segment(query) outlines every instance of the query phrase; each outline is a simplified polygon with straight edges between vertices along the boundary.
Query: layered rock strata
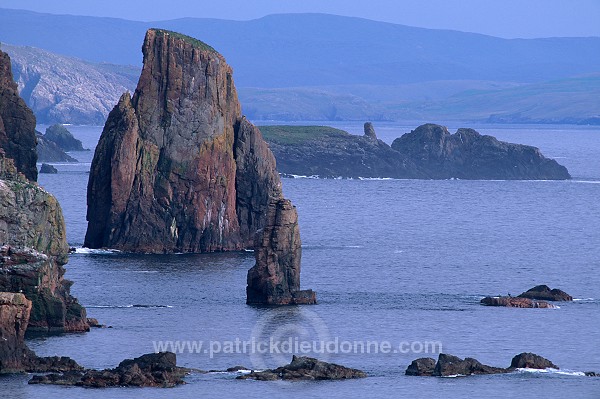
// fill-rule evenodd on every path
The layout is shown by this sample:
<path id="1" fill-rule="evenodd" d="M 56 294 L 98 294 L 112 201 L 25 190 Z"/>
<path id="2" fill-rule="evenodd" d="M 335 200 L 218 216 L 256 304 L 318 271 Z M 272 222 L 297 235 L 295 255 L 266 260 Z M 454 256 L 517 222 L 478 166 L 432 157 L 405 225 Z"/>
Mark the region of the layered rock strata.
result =
<path id="1" fill-rule="evenodd" d="M 275 161 L 258 130 L 242 117 L 231 70 L 222 56 L 209 46 L 195 39 L 169 31 L 152 29 L 147 32 L 143 47 L 144 66 L 134 95 L 124 94 L 109 116 L 97 147 L 91 169 L 88 187 L 88 228 L 84 244 L 90 248 L 109 247 L 134 252 L 204 252 L 242 249 L 251 245 L 256 230 L 264 226 L 264 212 L 270 199 L 281 197 L 280 181 L 275 169 Z"/>
<path id="2" fill-rule="evenodd" d="M 300 290 L 301 246 L 297 213 L 296 209 L 289 200 L 281 199 L 269 204 L 266 215 L 266 226 L 256 234 L 255 251 L 256 265 L 248 271 L 247 282 L 247 304 L 283 305 L 304 304 L 316 304 L 316 293 L 311 290 Z"/>

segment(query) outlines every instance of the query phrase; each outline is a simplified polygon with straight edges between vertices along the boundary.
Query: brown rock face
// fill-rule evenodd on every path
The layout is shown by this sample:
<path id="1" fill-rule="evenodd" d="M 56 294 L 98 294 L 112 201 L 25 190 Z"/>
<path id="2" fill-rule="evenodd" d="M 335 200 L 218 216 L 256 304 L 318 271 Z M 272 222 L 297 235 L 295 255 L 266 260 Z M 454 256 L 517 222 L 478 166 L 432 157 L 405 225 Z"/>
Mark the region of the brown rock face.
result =
<path id="1" fill-rule="evenodd" d="M 28 322 L 32 304 L 23 294 L 17 293 L 0 292 L 0 373 L 15 372 L 23 369 L 23 365 L 28 358 L 29 352 L 24 342 L 24 337 Z"/>
<path id="2" fill-rule="evenodd" d="M 220 54 L 200 41 L 172 32 L 151 29 L 147 33 L 143 47 L 144 65 L 133 99 L 126 93 L 109 115 L 93 160 L 88 187 L 88 228 L 84 245 L 92 248 L 109 247 L 134 252 L 205 252 L 241 249 L 250 243 L 255 230 L 264 224 L 264 211 L 269 197 L 281 195 L 274 159 L 258 130 L 242 117 L 231 69 Z"/>
<path id="3" fill-rule="evenodd" d="M 28 180 L 37 181 L 37 175 L 36 160 L 37 162 L 35 127 L 36 123 L 35 117 L 33 113 L 18 94 L 17 85 L 14 81 L 11 69 L 10 57 L 5 53 L 0 50 L 0 147 L 4 150 L 6 157 L 13 159 L 17 170 L 25 175 Z"/>
<path id="4" fill-rule="evenodd" d="M 539 300 L 560 301 L 571 301 L 573 300 L 572 296 L 561 290 L 556 288 L 552 289 L 546 285 L 538 285 L 526 291 L 519 295 L 519 297 Z"/>
<path id="5" fill-rule="evenodd" d="M 247 304 L 289 305 L 294 304 L 316 304 L 316 294 L 311 290 L 300 291 L 300 271 L 301 249 L 297 212 L 290 200 L 280 199 L 270 203 L 267 211 L 265 228 L 256 234 L 255 249 L 256 265 L 248 271 Z"/>

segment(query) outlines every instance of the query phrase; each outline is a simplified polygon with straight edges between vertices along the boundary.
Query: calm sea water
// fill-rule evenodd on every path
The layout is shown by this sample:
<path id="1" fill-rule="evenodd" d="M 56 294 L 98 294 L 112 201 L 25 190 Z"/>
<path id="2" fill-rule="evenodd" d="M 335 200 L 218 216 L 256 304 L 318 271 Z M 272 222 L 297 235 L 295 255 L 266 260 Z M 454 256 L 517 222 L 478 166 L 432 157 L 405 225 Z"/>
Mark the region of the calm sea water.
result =
<path id="1" fill-rule="evenodd" d="M 297 383 L 238 381 L 232 373 L 191 374 L 187 385 L 171 389 L 109 389 L 101 390 L 27 385 L 28 375 L 0 377 L 0 396 L 10 398 L 127 398 L 133 396 L 154 398 L 237 397 L 255 398 L 290 396 L 341 398 L 352 397 L 483 397 L 488 398 L 529 397 L 600 398 L 600 379 L 579 376 L 577 372 L 600 369 L 600 128 L 566 126 L 474 126 L 503 140 L 534 145 L 569 168 L 573 181 L 460 181 L 283 179 L 284 192 L 298 207 L 303 245 L 302 286 L 317 290 L 319 305 L 270 309 L 245 305 L 246 271 L 255 263 L 251 252 L 197 255 L 143 256 L 115 253 L 78 253 L 71 256 L 66 277 L 74 281 L 72 292 L 88 310 L 89 315 L 114 328 L 93 330 L 89 333 L 32 339 L 29 344 L 39 355 L 69 355 L 88 368 L 113 367 L 123 359 L 154 351 L 156 341 L 203 341 L 201 353 L 180 353 L 177 361 L 184 366 L 206 370 L 220 370 L 239 364 L 254 368 L 286 364 L 292 357 L 288 353 L 252 354 L 223 348 L 228 342 L 297 337 L 302 341 L 338 342 L 337 353 L 315 354 L 319 358 L 365 370 L 370 378 L 355 381 Z M 504 375 L 451 378 L 406 377 L 403 372 L 414 358 L 437 355 L 416 352 L 429 341 L 441 344 L 443 352 L 477 359 L 489 365 L 508 366 L 513 355 L 526 351 L 538 353 L 558 364 L 564 372 L 522 372 Z M 75 165 L 58 164 L 59 175 L 40 175 L 40 184 L 57 196 L 64 210 L 70 245 L 81 246 L 85 232 L 86 188 L 92 152 L 73 153 L 82 163 Z M 515 295 L 539 283 L 563 289 L 578 299 L 553 310 L 488 308 L 477 304 L 484 295 Z M 389 142 L 418 124 L 375 124 L 380 137 Z M 339 343 L 367 343 L 374 345 L 389 343 L 392 353 L 355 353 Z M 71 131 L 89 147 L 95 146 L 101 127 L 71 127 Z M 353 133 L 362 133 L 361 124 L 347 123 L 336 125 Z M 406 354 L 399 348 L 412 344 L 415 351 Z M 212 344 L 213 354 L 203 349 Z"/>

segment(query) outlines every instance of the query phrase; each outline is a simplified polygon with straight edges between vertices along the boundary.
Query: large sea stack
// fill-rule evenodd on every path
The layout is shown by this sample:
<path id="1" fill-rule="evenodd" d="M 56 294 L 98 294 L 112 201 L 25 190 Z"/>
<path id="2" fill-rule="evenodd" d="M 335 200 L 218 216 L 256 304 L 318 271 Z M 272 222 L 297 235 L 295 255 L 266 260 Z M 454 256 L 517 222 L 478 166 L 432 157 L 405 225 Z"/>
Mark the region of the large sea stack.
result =
<path id="1" fill-rule="evenodd" d="M 28 325 L 29 331 L 58 332 L 85 331 L 88 327 L 85 310 L 70 294 L 71 282 L 63 278 L 65 271 L 63 265 L 67 263 L 69 248 L 67 244 L 64 220 L 60 206 L 54 197 L 37 185 L 35 134 L 35 119 L 31 111 L 18 95 L 11 75 L 10 58 L 0 51 L 0 218 L 0 292 L 23 293 L 30 302 L 30 317 L 28 312 L 27 323 L 19 322 L 22 327 Z M 5 301 L 6 307 L 17 297 Z"/>
<path id="2" fill-rule="evenodd" d="M 143 45 L 143 69 L 134 95 L 124 94 L 109 116 L 94 155 L 88 187 L 88 227 L 84 245 L 92 248 L 109 247 L 127 251 L 153 253 L 225 251 L 251 247 L 255 231 L 264 226 L 265 212 L 270 199 L 279 199 L 282 195 L 274 158 L 257 129 L 242 117 L 231 69 L 220 54 L 203 42 L 174 32 L 149 29 Z"/>

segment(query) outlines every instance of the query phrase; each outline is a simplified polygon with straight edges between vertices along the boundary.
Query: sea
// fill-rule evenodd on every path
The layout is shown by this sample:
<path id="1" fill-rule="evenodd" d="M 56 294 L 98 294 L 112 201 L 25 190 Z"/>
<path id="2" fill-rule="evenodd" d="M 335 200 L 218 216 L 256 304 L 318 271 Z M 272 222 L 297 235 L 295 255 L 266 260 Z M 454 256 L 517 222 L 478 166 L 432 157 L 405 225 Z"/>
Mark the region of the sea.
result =
<path id="1" fill-rule="evenodd" d="M 93 151 L 103 127 L 95 126 L 67 126 L 91 151 L 70 153 L 81 163 L 56 165 L 58 175 L 39 174 L 39 184 L 58 198 L 64 213 L 69 244 L 77 249 L 66 266 L 66 278 L 74 282 L 71 291 L 87 309 L 88 316 L 111 328 L 97 328 L 87 333 L 28 338 L 27 344 L 40 356 L 68 355 L 87 368 L 113 368 L 122 360 L 161 350 L 176 351 L 179 365 L 194 369 L 186 378 L 186 384 L 173 388 L 123 388 L 89 389 L 75 387 L 28 385 L 30 374 L 0 376 L 0 398 L 236 398 L 295 397 L 311 398 L 392 397 L 427 398 L 600 398 L 600 378 L 586 377 L 583 372 L 600 370 L 600 126 L 543 125 L 481 125 L 450 122 L 449 130 L 468 126 L 506 141 L 537 146 L 543 154 L 568 167 L 573 179 L 568 181 L 499 181 L 283 178 L 283 192 L 298 208 L 302 244 L 302 287 L 317 291 L 318 305 L 272 308 L 245 305 L 246 274 L 255 262 L 252 251 L 204 254 L 136 255 L 110 250 L 90 250 L 82 248 L 86 227 L 86 189 Z M 477 359 L 487 365 L 507 367 L 518 352 L 533 352 L 552 360 L 561 370 L 521 370 L 508 374 L 483 376 L 407 377 L 404 372 L 413 359 L 438 356 L 439 352 Z M 289 363 L 294 355 L 305 355 L 363 370 L 368 378 L 338 381 L 270 382 L 235 379 L 244 372 L 223 371 L 238 364 L 247 370 L 273 368 Z M 518 309 L 485 307 L 478 303 L 485 295 L 517 295 L 539 283 L 564 290 L 576 300 L 559 304 L 558 309 Z M 378 136 L 387 143 L 418 126 L 417 121 L 374 123 Z M 362 122 L 326 123 L 362 135 Z"/>

